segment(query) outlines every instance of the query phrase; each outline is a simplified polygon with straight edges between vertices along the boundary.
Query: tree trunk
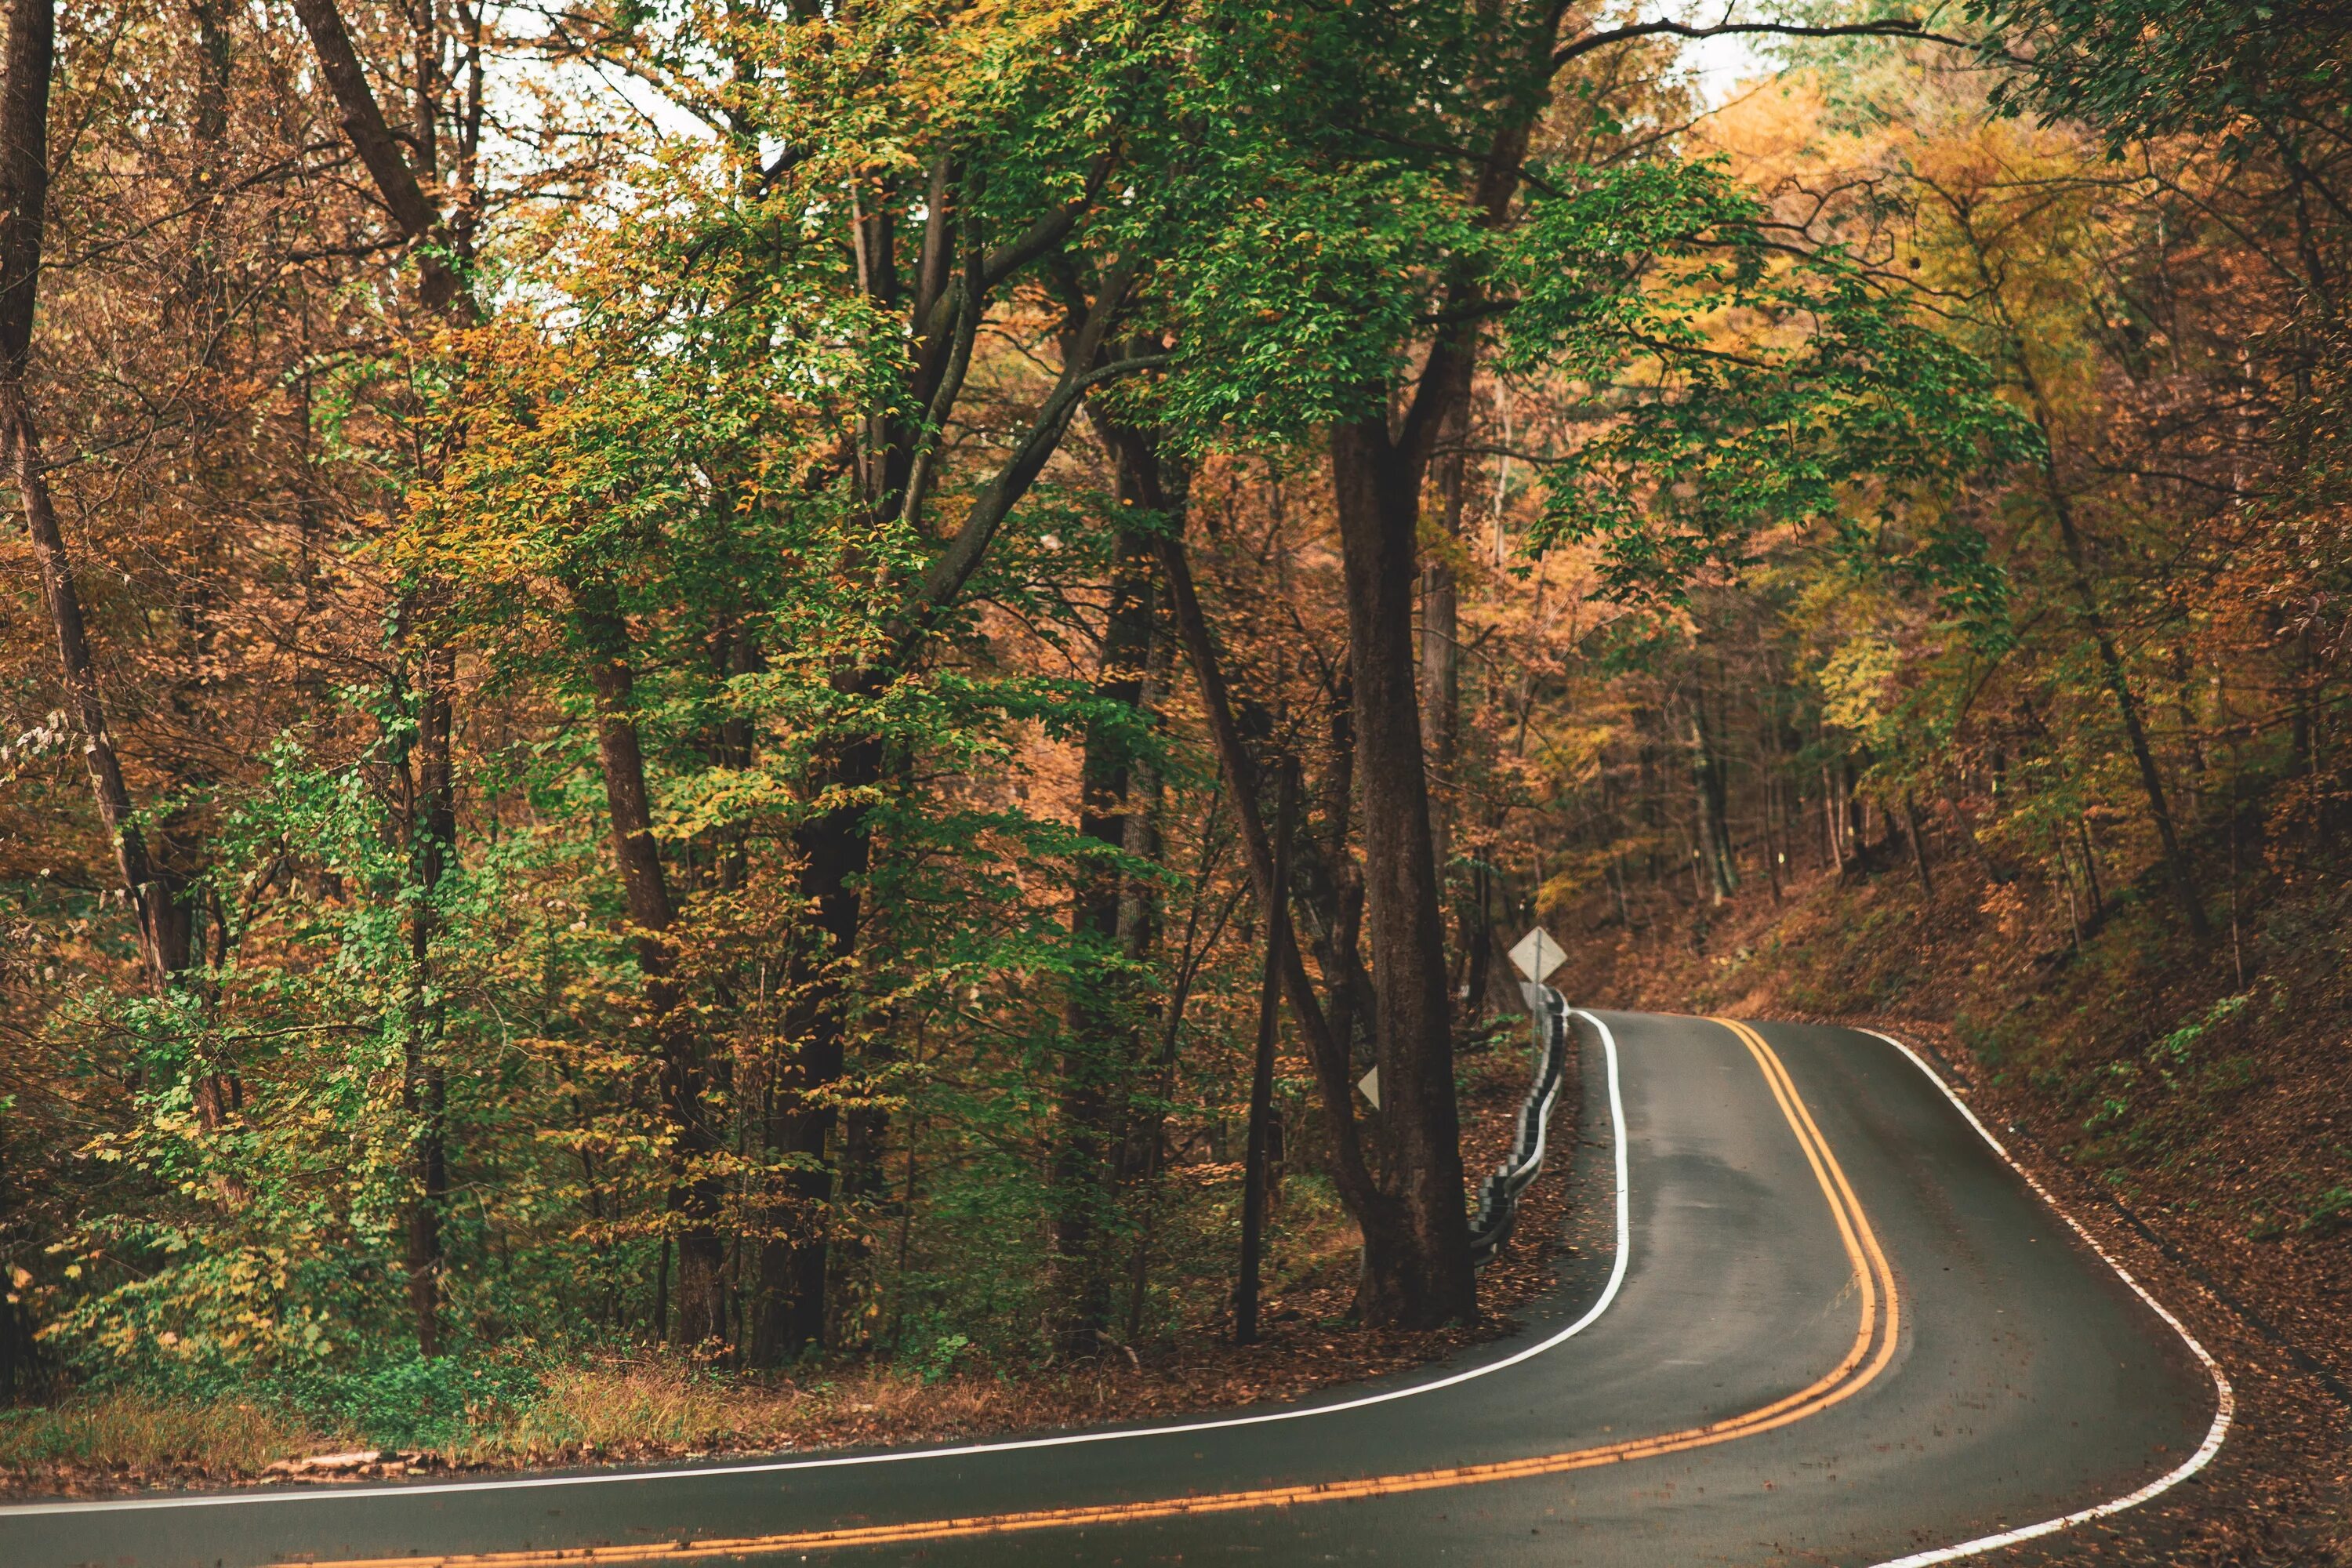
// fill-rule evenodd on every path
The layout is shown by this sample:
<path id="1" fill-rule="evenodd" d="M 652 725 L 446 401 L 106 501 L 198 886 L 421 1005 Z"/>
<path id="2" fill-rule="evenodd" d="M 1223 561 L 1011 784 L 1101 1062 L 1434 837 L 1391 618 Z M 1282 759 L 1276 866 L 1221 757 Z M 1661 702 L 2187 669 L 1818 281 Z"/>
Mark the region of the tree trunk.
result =
<path id="1" fill-rule="evenodd" d="M 417 693 L 420 706 L 414 797 L 409 805 L 410 865 L 416 895 L 410 912 L 409 935 L 415 992 L 404 1034 L 403 1107 L 412 1131 L 406 1176 L 409 1191 L 404 1228 L 404 1265 L 411 1313 L 421 1355 L 431 1357 L 440 1353 L 439 1282 L 444 1265 L 440 1224 L 447 1195 L 445 1069 L 439 1055 L 441 1020 L 438 1004 L 429 999 L 431 950 L 438 921 L 437 896 L 456 831 L 451 745 L 453 658 L 446 647 L 429 647 L 419 661 Z"/>
<path id="2" fill-rule="evenodd" d="M 403 1244 L 411 1313 L 422 1354 L 433 1356 L 440 1348 L 439 1280 L 446 1265 L 440 1229 L 447 1186 L 445 1068 L 437 1058 L 441 1019 L 424 998 L 433 991 L 434 944 L 439 930 L 439 884 L 456 848 L 455 775 L 451 754 L 455 656 L 448 646 L 434 634 L 417 660 L 415 784 L 404 810 L 412 881 L 409 939 L 416 999 L 406 1019 L 403 1100 L 412 1128 Z M 294 0 L 345 133 L 402 237 L 416 248 L 418 300 L 429 311 L 460 326 L 476 319 L 476 301 L 448 258 L 469 250 L 466 235 L 450 236 L 424 186 L 440 176 L 436 140 L 439 50 L 431 8 L 419 12 L 413 110 L 417 132 L 407 151 L 394 139 L 334 0 Z M 413 598 L 399 616 L 402 636 L 409 633 L 418 606 Z"/>
<path id="3" fill-rule="evenodd" d="M 134 919 L 142 972 L 150 991 L 163 995 L 194 959 L 194 914 L 184 898 L 186 878 L 149 846 L 137 821 L 107 719 L 106 706 L 80 600 L 43 466 L 38 432 L 26 387 L 42 260 L 48 178 L 47 122 L 55 49 L 54 0 L 9 0 L 5 82 L 0 98 L 0 445 L 16 484 L 62 667 L 70 716 L 82 731 L 84 757 L 95 802 L 110 838 L 121 895 Z M 242 1103 L 242 1087 L 233 1071 L 199 1064 L 192 1087 L 199 1120 L 215 1130 Z"/>
<path id="4" fill-rule="evenodd" d="M 787 1038 L 793 1055 L 780 1069 L 766 1132 L 771 1152 L 793 1158 L 790 1212 L 772 1216 L 771 1234 L 761 1240 L 758 1267 L 759 1310 L 754 1315 L 751 1358 L 756 1365 L 776 1365 L 826 1340 L 833 1187 L 832 1141 L 838 1116 L 831 1097 L 846 1067 L 849 993 L 845 973 L 856 952 L 860 934 L 862 883 L 871 865 L 872 845 L 866 797 L 884 775 L 885 744 L 879 737 L 865 736 L 845 743 L 819 764 L 812 786 L 817 797 L 836 802 L 802 825 L 793 838 L 802 864 L 796 892 L 814 917 L 814 929 L 788 964 Z M 873 679 L 852 674 L 846 681 Z"/>
<path id="5" fill-rule="evenodd" d="M 1922 818 L 1913 795 L 1906 792 L 1904 797 L 1905 823 L 1906 835 L 1909 840 L 1916 871 L 1925 896 L 1932 900 L 1935 890 L 1926 849 Z"/>
<path id="6" fill-rule="evenodd" d="M 850 993 L 846 979 L 860 942 L 862 885 L 871 865 L 870 795 L 886 775 L 885 739 L 864 734 L 835 744 L 810 770 L 813 798 L 830 803 L 794 832 L 800 900 L 814 915 L 814 943 L 794 952 L 788 966 L 788 1036 L 796 1045 L 768 1121 L 770 1150 L 793 1157 L 796 1209 L 782 1233 L 762 1241 L 758 1267 L 761 1310 L 755 1316 L 753 1360 L 769 1365 L 825 1338 L 833 1179 L 828 1160 L 837 1113 L 830 1092 L 845 1073 Z M 960 599 L 1001 528 L 1055 451 L 1087 391 L 1103 374 L 1102 353 L 1135 276 L 1121 269 L 1105 278 L 1080 326 L 1066 335 L 1063 373 L 1026 434 L 970 503 L 962 521 L 905 594 L 887 657 L 838 668 L 834 682 L 845 697 L 872 697 L 916 665 L 930 635 Z M 924 264 L 926 295 L 914 303 L 919 343 L 917 385 L 931 388 L 932 425 L 941 422 L 961 384 L 961 366 L 985 301 L 987 264 L 971 256 L 960 303 L 928 291 L 944 286 L 944 262 Z M 920 521 L 930 461 L 912 426 L 876 432 L 886 451 L 862 451 L 859 463 L 877 520 Z M 858 244 L 869 294 L 887 310 L 898 300 L 894 265 L 878 243 L 889 226 L 877 223 Z M 882 1130 L 877 1117 L 862 1130 L 878 1147 Z"/>
<path id="7" fill-rule="evenodd" d="M 1346 584 L 1370 933 L 1376 1003 L 1375 1037 L 1392 1177 L 1405 1222 L 1396 1237 L 1367 1236 L 1360 1303 L 1369 1321 L 1421 1328 L 1465 1318 L 1475 1310 L 1475 1280 L 1468 1250 L 1443 931 L 1416 689 L 1412 611 L 1419 510 L 1418 479 L 1408 455 L 1391 441 L 1384 418 L 1336 426 L 1330 434 L 1330 453 Z"/>
<path id="8" fill-rule="evenodd" d="M 2060 486 L 2053 461 L 2044 465 L 2053 512 L 2057 519 L 2083 622 L 2097 647 L 2105 678 L 2116 702 L 2158 835 L 2168 875 L 2177 904 L 2192 935 L 2201 942 L 2210 938 L 2210 928 L 2168 805 L 2161 776 L 2116 643 L 2102 615 L 2088 574 L 2085 555 L 2070 501 Z"/>
<path id="9" fill-rule="evenodd" d="M 1297 786 L 1296 763 L 1286 758 L 1280 774 L 1273 882 L 1274 902 L 1263 911 L 1265 927 L 1265 950 L 1248 1112 L 1240 1263 L 1234 1299 L 1234 1338 L 1236 1344 L 1254 1344 L 1257 1337 L 1263 1233 L 1268 1199 L 1268 1161 L 1273 1075 L 1278 1038 L 1278 1010 L 1281 981 L 1278 956 L 1288 926 L 1287 898 Z"/>
<path id="10" fill-rule="evenodd" d="M 162 994 L 188 953 L 187 916 L 156 871 L 132 807 L 107 721 L 104 701 L 68 558 L 43 474 L 37 434 L 20 381 L 0 381 L 0 422 L 5 422 L 6 447 L 26 521 L 64 671 L 72 716 L 82 731 L 84 753 L 93 795 L 111 841 L 121 889 L 136 922 L 142 963 L 151 989 Z"/>
<path id="11" fill-rule="evenodd" d="M 404 1079 L 404 1110 L 415 1129 L 405 1177 L 412 1190 L 404 1228 L 404 1266 L 411 1316 L 420 1354 L 429 1359 L 441 1353 L 439 1285 L 443 1261 L 440 1224 L 448 1194 L 445 1136 L 446 1100 L 444 1069 L 437 1061 L 425 1061 L 412 1049 Z"/>
<path id="12" fill-rule="evenodd" d="M 1160 820 L 1164 784 L 1148 756 L 1130 759 L 1123 852 L 1130 862 L 1157 866 L 1163 856 Z M 1149 874 L 1130 874 L 1122 879 L 1118 918 L 1118 951 L 1130 965 L 1144 963 L 1160 942 L 1162 916 L 1159 886 Z M 1145 1178 L 1163 1119 L 1158 1110 L 1139 1110 L 1131 1079 L 1120 1106 L 1117 1180 L 1123 1193 Z M 1139 714 L 1147 722 L 1153 722 L 1165 696 L 1172 645 L 1156 626 L 1148 638 Z M 1131 1028 L 1138 1047 L 1131 1071 L 1161 1071 L 1160 1052 L 1167 1016 L 1178 1005 L 1172 1000 L 1167 1008 L 1153 1003 L 1139 1010 Z"/>
<path id="13" fill-rule="evenodd" d="M 39 1357 L 29 1305 L 23 1298 L 27 1293 L 13 1288 L 0 1292 L 0 1408 L 12 1407 L 33 1392 L 33 1381 Z M 8 1237 L 17 1227 L 12 1219 L 16 1204 L 9 1179 L 7 1122 L 0 1120 L 0 1276 L 14 1283 L 18 1264 L 16 1252 L 5 1244 Z"/>
<path id="14" fill-rule="evenodd" d="M 2103 926 L 2105 910 L 2105 896 L 2095 847 L 2088 833 L 2086 818 L 2078 812 L 2075 818 L 2078 842 L 2085 870 L 2086 894 L 2089 910 L 2088 924 L 2090 930 L 2095 931 Z"/>
<path id="15" fill-rule="evenodd" d="M 1142 1185 L 1142 1209 L 1129 1258 L 1125 1336 L 1131 1346 L 1140 1335 L 1159 1197 L 1167 1103 L 1173 1091 L 1181 1040 L 1181 1025 L 1192 982 L 1240 896 L 1237 889 L 1202 941 L 1202 889 L 1197 882 L 1183 931 L 1165 1011 L 1158 1020 L 1158 1045 L 1153 1065 L 1155 1091 L 1149 1107 L 1137 1115 L 1137 1103 L 1130 1100 L 1131 1119 L 1128 1132 L 1129 1163 L 1133 1180 Z M 1210 827 L 1202 833 L 1202 865 L 1203 874 L 1213 860 L 1216 845 L 1213 832 L 1215 800 L 1212 797 Z"/>
<path id="16" fill-rule="evenodd" d="M 449 268 L 440 247 L 418 244 L 443 229 L 440 216 L 387 123 L 334 0 L 292 0 L 293 9 L 311 40 L 321 77 L 336 104 L 343 130 L 403 237 L 417 247 L 420 300 L 428 310 L 464 318 L 471 314 L 473 305 L 459 276 Z M 429 142 L 419 140 L 417 146 L 430 174 Z"/>
<path id="17" fill-rule="evenodd" d="M 657 1058 L 659 1089 L 675 1173 L 671 1209 L 678 1252 L 677 1298 L 679 1341 L 693 1347 L 724 1336 L 724 1248 L 717 1230 L 723 1189 L 709 1166 L 718 1143 L 703 1100 L 704 1068 L 691 1016 L 675 977 L 675 954 L 668 938 L 676 918 L 657 842 L 653 837 L 650 798 L 636 719 L 628 637 L 612 583 L 590 578 L 569 585 L 595 701 L 600 754 L 633 947 L 642 973 L 646 1005 Z"/>
<path id="18" fill-rule="evenodd" d="M 1064 1019 L 1065 1038 L 1056 1089 L 1057 1140 L 1053 1158 L 1055 1342 L 1064 1354 L 1089 1354 L 1097 1349 L 1109 1315 L 1111 1275 L 1099 1249 L 1116 1181 L 1109 1157 L 1119 1089 L 1137 1055 L 1137 1015 L 1120 961 L 1120 919 L 1129 879 L 1118 867 L 1087 859 L 1078 866 L 1071 921 L 1074 938 L 1100 956 L 1096 973 L 1074 980 Z M 1096 702 L 1132 710 L 1140 700 L 1151 627 L 1148 542 L 1135 534 L 1121 532 L 1109 588 L 1110 602 L 1093 691 Z M 1083 742 L 1078 826 L 1081 836 L 1106 849 L 1125 850 L 1129 831 L 1129 756 L 1120 727 L 1098 719 L 1088 722 Z M 1136 505 L 1133 475 L 1122 471 L 1120 501 Z"/>
<path id="19" fill-rule="evenodd" d="M 1822 791 L 1822 815 L 1823 840 L 1828 868 L 1842 874 L 1844 867 L 1844 857 L 1841 845 L 1836 791 L 1830 765 L 1824 761 L 1820 770 Z"/>
<path id="20" fill-rule="evenodd" d="M 1698 820 L 1698 837 L 1711 902 L 1719 907 L 1738 891 L 1737 871 L 1732 862 L 1725 773 L 1717 755 L 1705 721 L 1703 691 L 1695 687 L 1691 698 L 1689 742 Z"/>
<path id="21" fill-rule="evenodd" d="M 1850 754 L 1842 752 L 1835 775 L 1841 804 L 1840 826 L 1852 860 L 1865 876 L 1874 869 L 1869 855 L 1866 803 L 1854 791 L 1856 771 Z"/>
<path id="22" fill-rule="evenodd" d="M 1324 802 L 1325 826 L 1320 840 L 1309 835 L 1294 860 L 1293 907 L 1305 910 L 1314 926 L 1310 934 L 1328 999 L 1328 1024 L 1352 1067 L 1368 1067 L 1373 1062 L 1372 1026 L 1377 1011 L 1370 976 L 1360 959 L 1360 941 L 1364 895 L 1361 875 L 1351 848 L 1355 772 L 1352 688 L 1343 670 L 1331 691 L 1328 712 L 1328 764 L 1319 791 Z"/>
<path id="23" fill-rule="evenodd" d="M 1459 740 L 1460 647 L 1459 643 L 1459 589 L 1454 561 L 1459 549 L 1466 473 L 1466 455 L 1459 448 L 1466 437 L 1466 399 L 1458 405 L 1445 437 L 1454 448 L 1441 454 L 1434 464 L 1444 531 L 1438 548 L 1423 568 L 1420 686 L 1423 737 L 1429 771 L 1438 791 L 1433 804 L 1431 835 L 1437 883 L 1442 901 L 1450 879 L 1454 825 L 1458 806 L 1454 787 Z M 1466 952 L 1474 951 L 1466 916 L 1458 943 Z"/>
<path id="24" fill-rule="evenodd" d="M 1255 801 L 1256 772 L 1236 722 L 1215 646 L 1197 595 L 1182 541 L 1166 531 L 1152 537 L 1173 619 L 1193 671 L 1227 797 L 1232 803 L 1253 890 L 1263 904 L 1272 904 L 1273 849 Z M 1285 993 L 1313 1063 L 1332 1142 L 1332 1176 L 1339 1196 L 1367 1234 L 1393 1234 L 1402 1224 L 1401 1205 L 1376 1183 L 1366 1160 L 1352 1100 L 1354 1078 L 1345 1039 L 1334 1033 L 1301 960 L 1292 930 L 1276 938 Z M 1155 499 L 1154 510 L 1168 510 Z"/>
<path id="25" fill-rule="evenodd" d="M 2056 418 L 2027 351 L 2025 336 L 2012 316 L 1973 229 L 1969 235 L 1981 279 L 2008 333 L 2010 356 L 2025 386 L 2042 440 L 2042 474 L 2067 564 L 2080 619 L 2096 647 L 2105 681 L 2115 700 L 2160 841 L 2168 878 L 2185 923 L 2200 943 L 2210 939 L 2210 927 L 2196 888 L 2192 869 L 2175 826 L 2161 778 L 2119 648 L 2101 610 L 2090 576 L 2087 556 L 2069 494 L 2058 469 Z"/>

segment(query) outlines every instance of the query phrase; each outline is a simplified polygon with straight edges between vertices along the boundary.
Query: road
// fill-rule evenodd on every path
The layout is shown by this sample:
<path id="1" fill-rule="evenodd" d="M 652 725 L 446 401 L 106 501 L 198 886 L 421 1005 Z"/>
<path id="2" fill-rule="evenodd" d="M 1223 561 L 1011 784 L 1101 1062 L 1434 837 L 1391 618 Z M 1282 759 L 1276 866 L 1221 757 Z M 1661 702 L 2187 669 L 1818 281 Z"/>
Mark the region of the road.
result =
<path id="1" fill-rule="evenodd" d="M 104 1563 L 133 1568 L 373 1561 L 535 1568 L 598 1546 L 595 1562 L 732 1561 L 1027 1565 L 1235 1562 L 1632 1565 L 1922 1563 L 1954 1546 L 2095 1508 L 2177 1478 L 2222 1439 L 2230 1396 L 2209 1363 L 2008 1167 L 1922 1065 L 1887 1038 L 1831 1027 L 1580 1013 L 1587 1088 L 1579 1142 L 1584 1202 L 1617 1205 L 1617 1246 L 1575 1262 L 1517 1335 L 1441 1367 L 1282 1407 L 1169 1426 L 945 1449 L 677 1469 L 0 1509 L 0 1561 L 14 1568 Z M 2027 1550 L 2063 1556 L 2063 1531 Z"/>

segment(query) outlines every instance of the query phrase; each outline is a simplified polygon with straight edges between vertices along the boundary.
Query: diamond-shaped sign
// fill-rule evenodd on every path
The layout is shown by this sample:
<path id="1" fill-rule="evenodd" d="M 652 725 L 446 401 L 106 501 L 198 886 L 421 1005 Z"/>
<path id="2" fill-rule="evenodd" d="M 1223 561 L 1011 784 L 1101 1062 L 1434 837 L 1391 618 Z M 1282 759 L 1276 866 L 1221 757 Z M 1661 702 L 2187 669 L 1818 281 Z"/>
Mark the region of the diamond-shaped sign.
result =
<path id="1" fill-rule="evenodd" d="M 1378 1066 L 1373 1066 L 1358 1082 L 1357 1087 L 1375 1110 L 1381 1109 Z"/>
<path id="2" fill-rule="evenodd" d="M 1566 958 L 1565 950 L 1539 926 L 1529 931 L 1509 952 L 1512 962 L 1532 982 L 1541 984 Z"/>

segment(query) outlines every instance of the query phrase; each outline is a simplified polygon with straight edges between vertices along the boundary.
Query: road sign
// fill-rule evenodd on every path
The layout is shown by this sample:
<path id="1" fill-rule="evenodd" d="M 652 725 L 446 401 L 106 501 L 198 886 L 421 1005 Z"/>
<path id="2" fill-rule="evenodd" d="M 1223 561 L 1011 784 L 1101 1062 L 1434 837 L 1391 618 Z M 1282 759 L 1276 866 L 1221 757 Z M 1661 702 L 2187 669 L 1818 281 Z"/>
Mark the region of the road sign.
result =
<path id="1" fill-rule="evenodd" d="M 1538 926 L 1529 931 L 1509 952 L 1512 962 L 1532 982 L 1541 984 L 1567 958 L 1563 949 L 1542 927 Z"/>
<path id="2" fill-rule="evenodd" d="M 1358 1082 L 1357 1086 L 1374 1110 L 1381 1110 L 1381 1103 L 1378 1066 L 1373 1066 Z"/>

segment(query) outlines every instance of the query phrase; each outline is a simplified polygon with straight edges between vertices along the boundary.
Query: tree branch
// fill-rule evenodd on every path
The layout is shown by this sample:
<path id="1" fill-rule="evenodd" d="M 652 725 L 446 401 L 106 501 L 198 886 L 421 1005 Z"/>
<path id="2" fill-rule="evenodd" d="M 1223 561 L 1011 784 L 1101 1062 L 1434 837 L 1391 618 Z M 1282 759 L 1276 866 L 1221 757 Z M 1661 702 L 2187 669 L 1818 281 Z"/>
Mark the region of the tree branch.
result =
<path id="1" fill-rule="evenodd" d="M 1165 355 L 1138 356 L 1087 369 L 1119 313 L 1136 276 L 1133 269 L 1122 268 L 1108 278 L 1066 363 L 1059 381 L 1015 450 L 974 501 L 959 531 L 927 574 L 919 590 L 912 636 L 919 636 L 956 600 L 978 566 L 997 529 L 1026 492 L 1055 449 L 1083 395 L 1095 385 L 1126 374 L 1168 363 Z"/>
<path id="2" fill-rule="evenodd" d="M 1555 49 L 1550 61 L 1554 72 L 1587 54 L 1620 44 L 1661 36 L 1694 39 L 1738 35 L 1759 35 L 1790 37 L 1886 37 L 1940 43 L 1951 47 L 1973 50 L 1979 47 L 1973 41 L 1926 30 L 1917 21 L 1899 17 L 1864 23 L 1820 26 L 1774 23 L 1695 25 L 1667 20 L 1634 24 L 1583 37 Z"/>
<path id="3" fill-rule="evenodd" d="M 405 239 L 413 243 L 424 241 L 442 229 L 441 216 L 427 199 L 415 172 L 396 142 L 366 77 L 334 0 L 293 0 L 293 7 L 310 37 L 322 74 L 341 112 L 341 123 L 361 160 L 370 172 L 381 199 Z M 471 313 L 472 303 L 460 290 L 458 279 L 445 260 L 428 249 L 419 254 L 421 298 L 430 310 Z"/>
<path id="4" fill-rule="evenodd" d="M 1195 674 L 1228 795 L 1234 804 L 1253 888 L 1264 907 L 1274 907 L 1273 849 L 1257 806 L 1255 773 L 1232 710 L 1230 697 L 1199 600 L 1182 540 L 1163 529 L 1151 536 L 1153 549 L 1170 592 L 1171 611 Z M 1379 1188 L 1367 1163 L 1352 1104 L 1351 1064 L 1319 1003 L 1297 945 L 1295 923 L 1283 920 L 1273 933 L 1280 981 L 1309 1052 L 1332 1135 L 1334 1180 L 1350 1208 L 1360 1214 L 1379 1197 Z M 1146 503 L 1164 510 L 1164 498 L 1146 494 Z"/>

